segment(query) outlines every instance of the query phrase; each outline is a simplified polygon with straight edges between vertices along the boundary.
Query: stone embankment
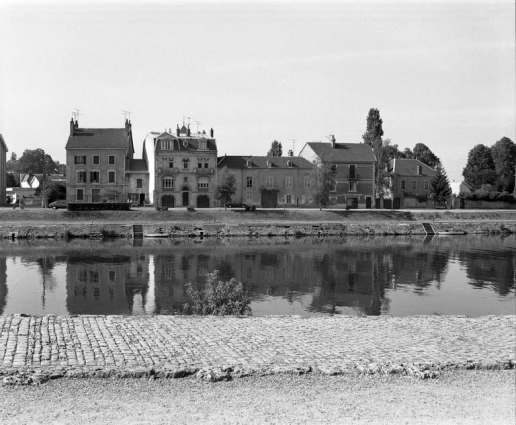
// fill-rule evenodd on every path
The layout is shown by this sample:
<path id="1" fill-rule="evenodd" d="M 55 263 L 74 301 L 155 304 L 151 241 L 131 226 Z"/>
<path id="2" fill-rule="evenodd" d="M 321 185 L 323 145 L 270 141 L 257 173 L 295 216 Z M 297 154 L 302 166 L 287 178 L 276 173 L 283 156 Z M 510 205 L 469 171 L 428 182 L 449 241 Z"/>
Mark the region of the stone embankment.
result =
<path id="1" fill-rule="evenodd" d="M 223 237 L 234 236 L 245 237 L 292 236 L 296 237 L 311 236 L 341 236 L 424 235 L 425 232 L 420 222 L 396 222 L 385 221 L 376 223 L 352 222 L 340 223 L 301 223 L 297 224 L 277 223 L 265 224 L 239 223 L 235 224 L 215 223 L 185 224 L 161 223 L 143 224 L 143 234 L 162 234 L 171 237 Z M 108 237 L 131 238 L 133 234 L 133 225 L 108 223 L 102 224 L 93 223 L 89 224 L 80 223 L 54 224 L 32 224 L 26 222 L 18 224 L 0 225 L 0 238 L 99 238 Z M 449 222 L 437 222 L 430 222 L 436 232 L 449 231 L 461 231 L 467 234 L 505 234 L 516 233 L 516 222 L 463 221 Z"/>
<path id="2" fill-rule="evenodd" d="M 201 379 L 212 381 L 244 376 L 282 373 L 359 374 L 407 374 L 425 378 L 435 377 L 442 369 L 515 369 L 516 316 L 489 316 L 469 318 L 463 316 L 367 317 L 342 316 L 301 318 L 297 316 L 244 317 L 146 316 L 38 316 L 0 315 L 0 375 L 5 384 L 40 382 L 45 379 L 63 377 L 132 377 L 175 378 L 194 374 Z"/>

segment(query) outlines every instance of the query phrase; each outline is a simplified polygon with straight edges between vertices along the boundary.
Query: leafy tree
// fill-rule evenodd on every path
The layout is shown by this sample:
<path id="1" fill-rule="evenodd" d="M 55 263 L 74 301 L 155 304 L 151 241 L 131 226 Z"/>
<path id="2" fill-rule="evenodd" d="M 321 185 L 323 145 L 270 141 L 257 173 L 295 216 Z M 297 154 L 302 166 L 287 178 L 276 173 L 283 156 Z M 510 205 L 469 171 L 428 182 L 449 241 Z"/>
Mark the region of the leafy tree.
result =
<path id="1" fill-rule="evenodd" d="M 382 153 L 383 142 L 382 137 L 384 133 L 382 127 L 383 121 L 380 117 L 380 114 L 378 109 L 371 108 L 368 115 L 366 131 L 362 136 L 365 144 L 371 147 L 377 159 L 375 170 L 375 181 L 376 195 L 382 196 L 386 188 L 384 183 L 386 180 L 384 175 L 385 171 L 385 157 Z"/>
<path id="2" fill-rule="evenodd" d="M 30 172 L 34 174 L 42 173 L 49 174 L 53 174 L 56 169 L 56 165 L 51 156 L 45 153 L 43 149 L 28 150 L 27 148 L 19 159 L 19 172 L 24 173 L 28 173 Z"/>
<path id="3" fill-rule="evenodd" d="M 314 166 L 310 176 L 310 180 L 311 184 L 310 187 L 311 203 L 319 207 L 319 209 L 325 208 L 330 202 L 330 196 L 332 177 L 332 167 L 330 163 L 320 159 L 316 159 L 314 162 Z"/>
<path id="4" fill-rule="evenodd" d="M 404 152 L 400 151 L 398 147 L 398 144 L 392 144 L 392 141 L 389 139 L 387 139 L 383 141 L 382 151 L 382 155 L 384 159 L 385 163 L 386 163 L 396 158 L 404 158 L 406 157 Z"/>
<path id="5" fill-rule="evenodd" d="M 436 168 L 436 173 L 430 183 L 430 194 L 436 203 L 441 204 L 448 200 L 452 193 L 448 178 L 444 169 L 439 163 Z"/>
<path id="6" fill-rule="evenodd" d="M 282 146 L 281 142 L 274 140 L 271 145 L 271 147 L 267 154 L 267 156 L 272 156 L 281 157 L 282 155 Z"/>
<path id="7" fill-rule="evenodd" d="M 106 187 L 102 189 L 101 188 L 100 196 L 102 201 L 107 202 L 115 202 L 120 201 L 121 195 L 120 191 L 117 189 L 113 187 Z"/>
<path id="8" fill-rule="evenodd" d="M 236 178 L 233 172 L 232 172 L 225 166 L 218 174 L 217 183 L 215 187 L 214 197 L 217 201 L 221 202 L 225 207 L 227 203 L 231 202 L 232 198 L 236 191 Z"/>
<path id="9" fill-rule="evenodd" d="M 441 164 L 440 160 L 425 144 L 421 143 L 417 143 L 412 151 L 411 158 L 416 159 L 422 162 L 432 168 L 436 170 L 437 165 Z"/>
<path id="10" fill-rule="evenodd" d="M 54 182 L 46 178 L 42 185 L 37 188 L 36 189 L 34 194 L 37 196 L 42 196 L 44 204 L 44 208 L 48 208 L 48 203 L 58 199 L 63 190 L 61 186 L 58 182 Z"/>
<path id="11" fill-rule="evenodd" d="M 513 192 L 515 183 L 514 178 L 516 158 L 516 145 L 511 139 L 504 137 L 496 142 L 491 148 L 491 152 L 494 164 L 494 168 L 497 175 L 497 188 L 499 192 L 504 191 Z"/>
<path id="12" fill-rule="evenodd" d="M 478 189 L 482 184 L 496 184 L 496 174 L 495 167 L 490 148 L 482 144 L 478 144 L 471 149 L 468 155 L 468 160 L 466 166 L 463 170 L 463 175 L 466 183 L 471 186 L 474 190 Z"/>

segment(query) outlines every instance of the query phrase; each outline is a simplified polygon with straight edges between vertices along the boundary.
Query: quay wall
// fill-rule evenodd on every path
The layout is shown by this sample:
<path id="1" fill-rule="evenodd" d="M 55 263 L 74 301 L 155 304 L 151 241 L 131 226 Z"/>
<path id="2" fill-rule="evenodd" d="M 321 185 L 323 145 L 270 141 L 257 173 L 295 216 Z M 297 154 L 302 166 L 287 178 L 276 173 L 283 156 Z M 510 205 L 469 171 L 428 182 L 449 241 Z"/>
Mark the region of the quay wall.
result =
<path id="1" fill-rule="evenodd" d="M 197 224 L 193 223 L 178 225 L 169 222 L 161 223 L 142 224 L 144 235 L 156 235 L 163 234 L 172 237 L 211 237 L 246 236 L 250 237 L 269 236 L 339 236 L 426 235 L 421 222 L 412 222 L 404 223 L 387 221 L 374 223 L 353 222 L 337 223 L 299 223 L 291 225 L 285 223 L 257 224 L 203 223 Z M 0 225 L 0 238 L 12 239 L 17 238 L 103 238 L 108 237 L 133 238 L 133 224 L 86 224 L 82 223 L 72 224 L 31 224 L 26 222 L 19 224 Z M 512 221 L 503 222 L 497 221 L 475 221 L 439 222 L 430 222 L 436 232 L 449 231 L 461 231 L 467 234 L 507 234 L 516 233 L 516 222 Z"/>

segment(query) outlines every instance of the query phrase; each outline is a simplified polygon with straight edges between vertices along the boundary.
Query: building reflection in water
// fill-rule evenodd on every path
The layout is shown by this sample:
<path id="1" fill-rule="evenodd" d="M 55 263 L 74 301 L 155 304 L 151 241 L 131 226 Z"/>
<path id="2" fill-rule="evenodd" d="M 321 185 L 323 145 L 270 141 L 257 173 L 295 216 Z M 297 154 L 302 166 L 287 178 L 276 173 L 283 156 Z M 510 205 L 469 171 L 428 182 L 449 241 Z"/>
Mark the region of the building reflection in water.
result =
<path id="1" fill-rule="evenodd" d="M 202 289 L 207 274 L 218 269 L 221 281 L 235 278 L 243 283 L 253 303 L 253 310 L 266 314 L 292 314 L 291 306 L 297 308 L 296 314 L 348 314 L 369 315 L 390 314 L 393 297 L 398 293 L 408 294 L 416 301 L 445 285 L 456 285 L 448 277 L 451 265 L 461 277 L 463 286 L 495 292 L 500 297 L 514 294 L 516 254 L 514 239 L 475 237 L 422 239 L 393 237 L 375 238 L 328 238 L 238 240 L 191 240 L 164 240 L 146 241 L 139 247 L 125 241 L 64 241 L 46 242 L 46 246 L 26 244 L 10 245 L 8 252 L 0 243 L 0 315 L 8 304 L 9 276 L 7 252 L 12 253 L 27 267 L 36 267 L 41 277 L 41 303 L 45 306 L 45 294 L 51 294 L 58 285 L 66 285 L 66 309 L 69 314 L 172 314 L 182 312 L 183 305 L 189 301 L 183 286 L 190 281 Z M 65 273 L 56 273 L 58 263 Z"/>

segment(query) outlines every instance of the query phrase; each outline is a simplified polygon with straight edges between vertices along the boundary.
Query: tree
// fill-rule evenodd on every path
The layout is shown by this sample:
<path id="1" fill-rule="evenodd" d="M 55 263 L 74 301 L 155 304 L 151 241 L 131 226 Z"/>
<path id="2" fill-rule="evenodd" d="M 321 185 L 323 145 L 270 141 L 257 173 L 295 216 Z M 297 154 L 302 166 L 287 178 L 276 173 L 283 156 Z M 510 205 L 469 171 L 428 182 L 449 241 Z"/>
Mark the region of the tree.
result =
<path id="1" fill-rule="evenodd" d="M 491 152 L 494 164 L 494 168 L 497 175 L 497 188 L 499 192 L 503 191 L 512 192 L 515 188 L 514 184 L 515 184 L 514 178 L 516 158 L 516 145 L 511 139 L 504 137 L 496 142 L 491 148 Z"/>
<path id="2" fill-rule="evenodd" d="M 281 157 L 282 155 L 282 143 L 275 140 L 271 143 L 271 147 L 267 154 L 267 156 L 272 156 Z"/>
<path id="3" fill-rule="evenodd" d="M 62 186 L 57 182 L 52 181 L 46 178 L 42 185 L 41 185 L 36 189 L 34 194 L 37 196 L 42 196 L 43 200 L 43 207 L 46 208 L 48 207 L 48 203 L 52 202 L 58 199 L 64 190 Z"/>
<path id="4" fill-rule="evenodd" d="M 311 203 L 319 207 L 319 209 L 325 208 L 330 202 L 330 194 L 332 182 L 332 167 L 330 163 L 320 159 L 316 159 L 314 162 L 314 167 L 310 174 L 310 187 Z"/>
<path id="5" fill-rule="evenodd" d="M 385 173 L 385 157 L 382 152 L 382 148 L 383 144 L 382 137 L 384 133 L 382 127 L 383 121 L 380 117 L 379 109 L 370 108 L 367 120 L 366 132 L 362 136 L 365 144 L 371 147 L 377 159 L 375 171 L 375 181 L 376 195 L 378 195 L 382 198 L 385 189 L 386 189 L 384 183 L 386 180 L 384 175 Z"/>
<path id="6" fill-rule="evenodd" d="M 468 155 L 468 160 L 466 166 L 463 171 L 465 182 L 475 190 L 479 188 L 483 184 L 496 184 L 496 174 L 495 167 L 490 148 L 482 144 L 478 144 L 471 149 Z"/>
<path id="7" fill-rule="evenodd" d="M 392 144 L 392 141 L 389 139 L 387 139 L 383 141 L 382 152 L 383 150 L 382 155 L 386 163 L 396 158 L 405 158 L 405 153 L 399 150 L 398 145 L 399 144 Z"/>
<path id="8" fill-rule="evenodd" d="M 106 187 L 101 189 L 100 196 L 101 200 L 105 202 L 115 202 L 120 201 L 121 196 L 121 192 L 117 189 L 113 187 Z"/>
<path id="9" fill-rule="evenodd" d="M 7 172 L 6 175 L 6 187 L 18 187 L 19 185 L 13 173 L 11 172 Z"/>
<path id="10" fill-rule="evenodd" d="M 53 174 L 56 169 L 56 165 L 51 156 L 45 153 L 43 149 L 28 150 L 27 148 L 19 159 L 19 172 L 24 173 L 43 174 Z"/>
<path id="11" fill-rule="evenodd" d="M 425 144 L 421 143 L 417 143 L 412 151 L 412 158 L 420 161 L 432 168 L 436 169 L 437 165 L 441 164 L 440 160 Z"/>
<path id="12" fill-rule="evenodd" d="M 232 172 L 225 166 L 218 174 L 217 183 L 215 189 L 214 196 L 216 200 L 220 202 L 226 207 L 227 203 L 231 202 L 232 198 L 236 191 L 236 178 L 233 172 Z"/>
<path id="13" fill-rule="evenodd" d="M 434 201 L 439 204 L 443 203 L 449 199 L 452 193 L 448 178 L 444 169 L 439 163 L 436 168 L 436 173 L 430 183 L 430 194 Z"/>

